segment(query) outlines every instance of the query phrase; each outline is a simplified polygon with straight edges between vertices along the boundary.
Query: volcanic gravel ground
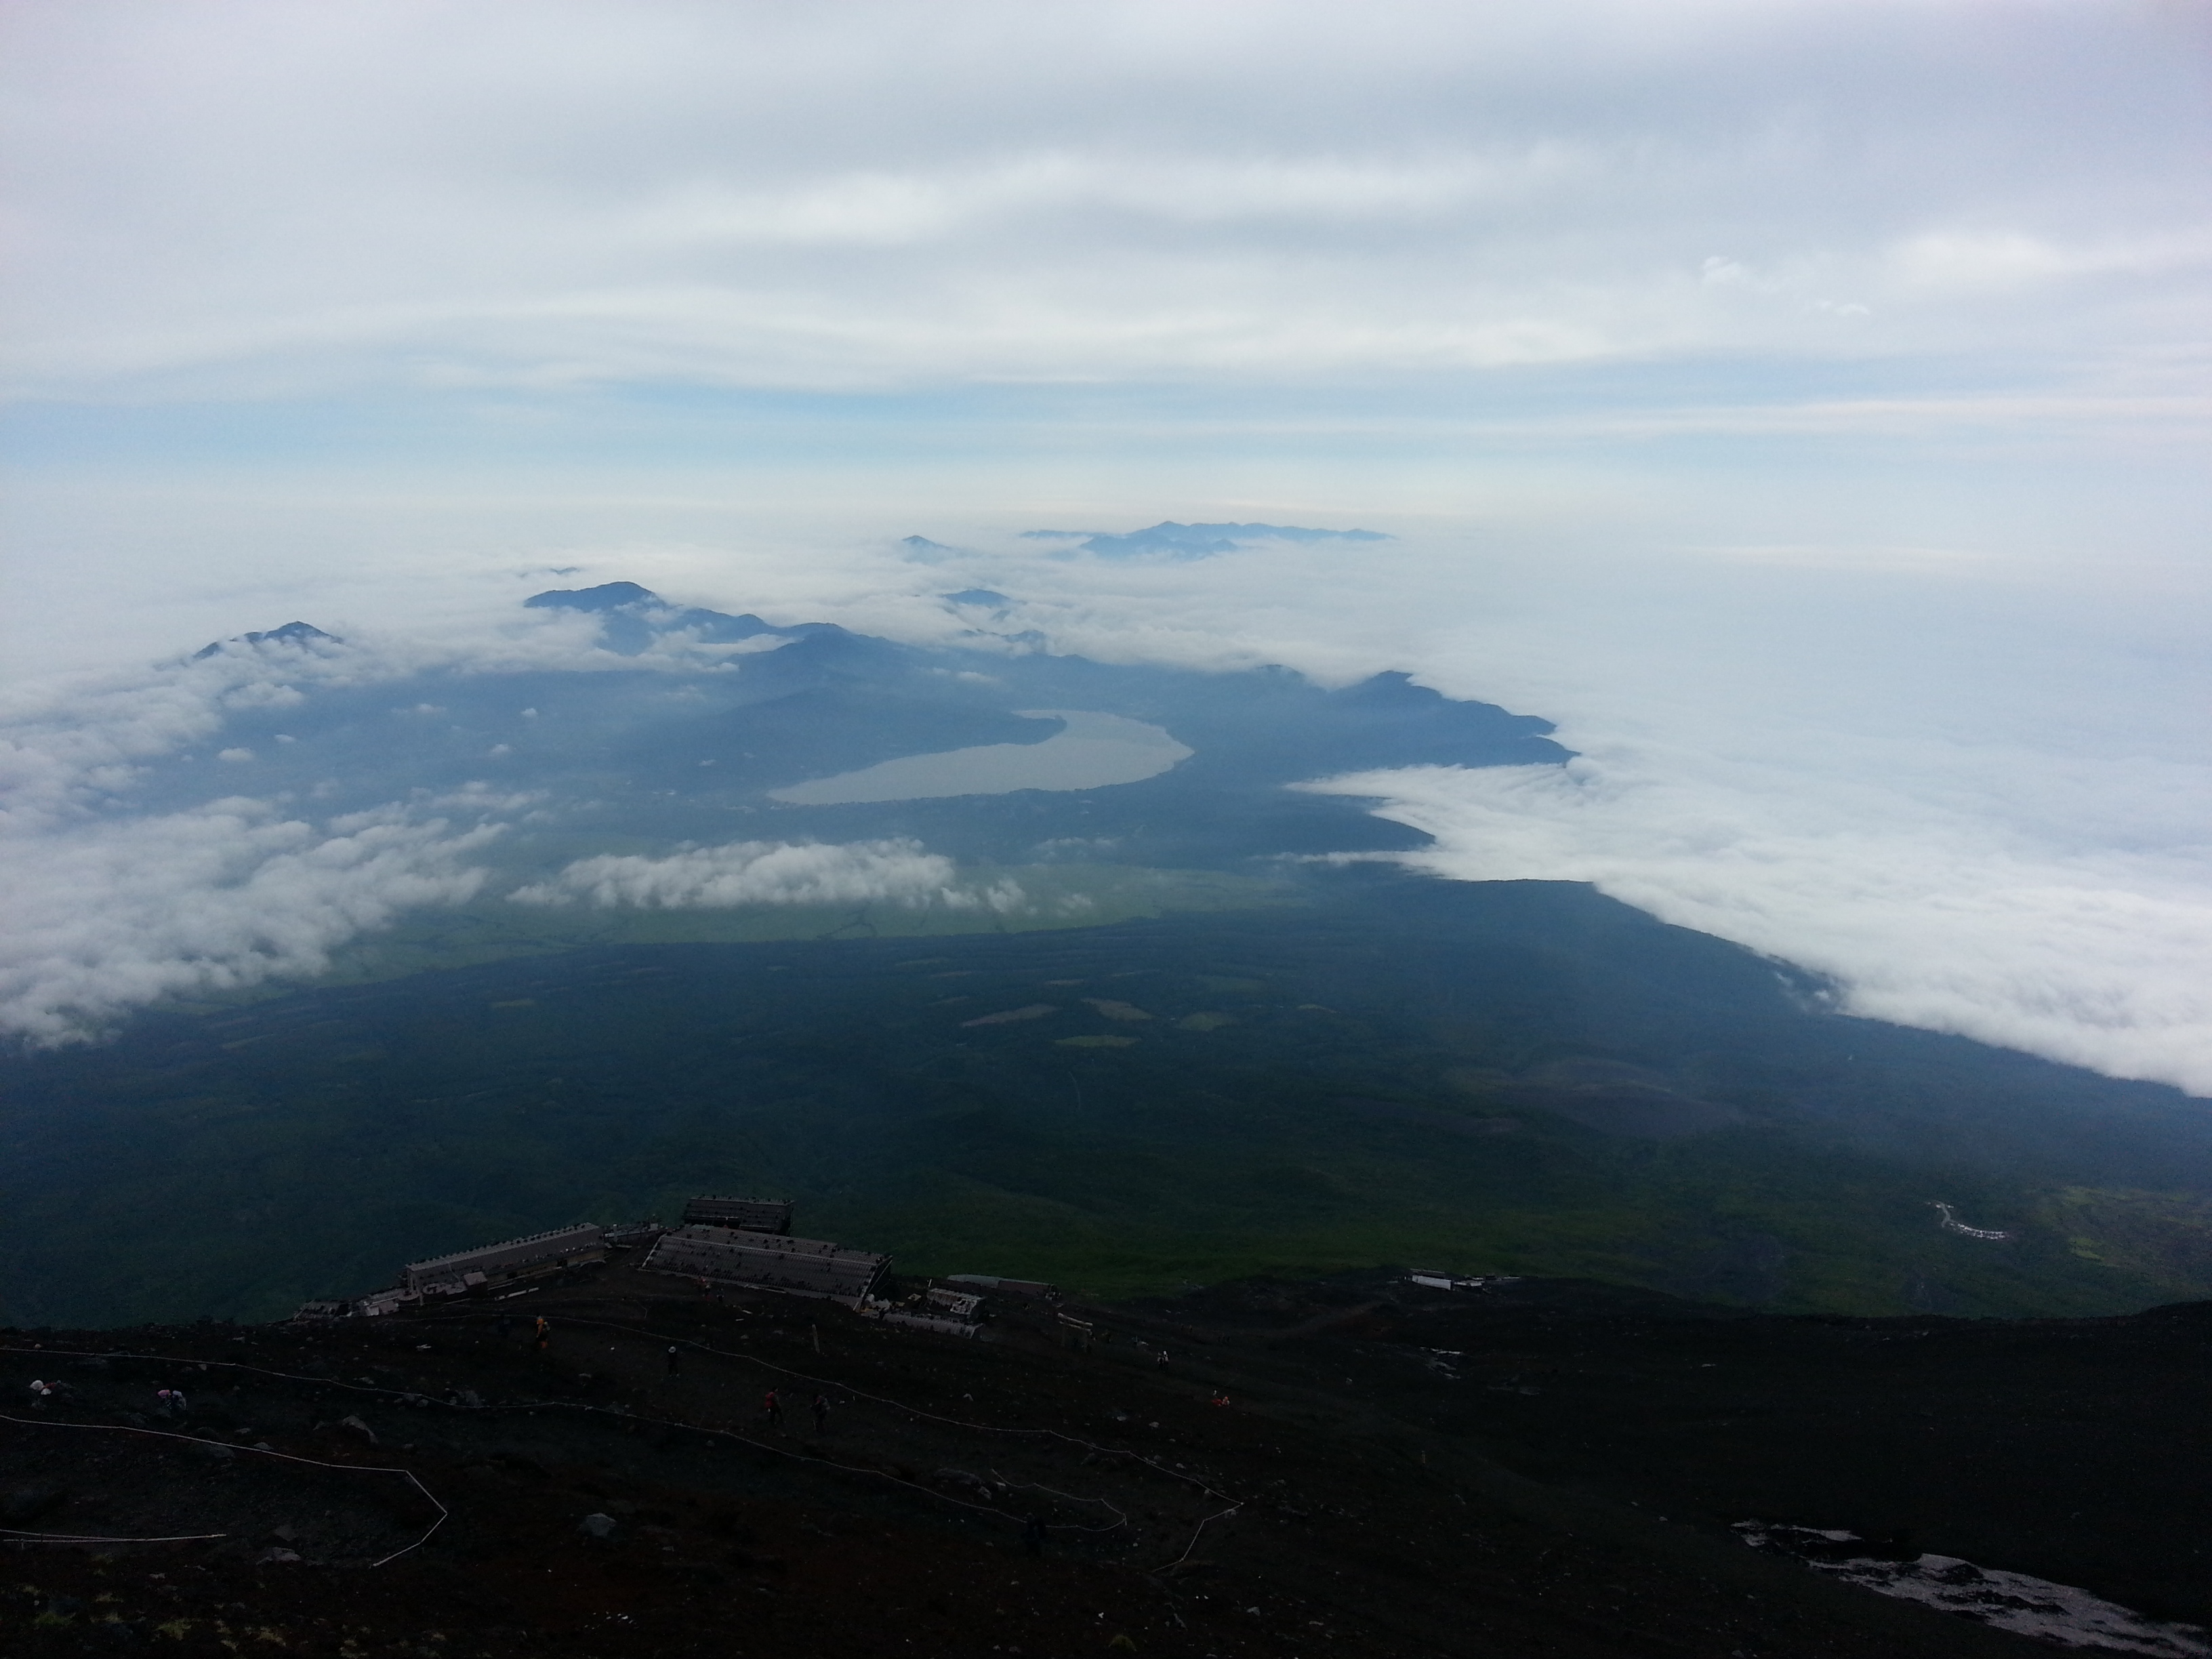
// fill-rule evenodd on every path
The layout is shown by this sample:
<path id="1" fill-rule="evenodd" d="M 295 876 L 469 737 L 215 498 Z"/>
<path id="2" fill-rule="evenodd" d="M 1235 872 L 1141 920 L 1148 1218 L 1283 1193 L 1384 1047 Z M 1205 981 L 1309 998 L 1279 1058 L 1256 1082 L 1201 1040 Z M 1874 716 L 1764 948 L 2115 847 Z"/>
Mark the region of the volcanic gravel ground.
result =
<path id="1" fill-rule="evenodd" d="M 1930 1463 L 1919 1437 L 1891 1438 L 1892 1477 L 1837 1473 L 1876 1459 L 1877 1436 L 1833 1436 L 1830 1455 L 1791 1443 L 1835 1427 L 1852 1331 L 1929 1329 L 1864 1372 L 1893 1392 L 1975 1374 L 1978 1412 L 2002 1413 L 2005 1378 L 2034 1374 L 2051 1327 L 1758 1319 L 1573 1285 L 1429 1294 L 1375 1274 L 1303 1285 L 1249 1282 L 1147 1307 L 1078 1310 L 1096 1330 L 1078 1335 L 1045 1310 L 1004 1312 L 981 1342 L 882 1327 L 827 1304 L 775 1297 L 708 1299 L 677 1282 L 616 1267 L 515 1298 L 369 1322 L 8 1334 L 0 1358 L 0 1526 L 74 1538 L 225 1534 L 171 1544 L 19 1542 L 0 1571 L 0 1636 L 9 1654 L 645 1655 L 1257 1655 L 1710 1656 L 1716 1659 L 2049 1654 L 2049 1647 L 1863 1590 L 1741 1547 L 1729 1524 L 1747 1516 L 1857 1527 L 1852 1491 L 1903 1492 L 2003 1463 L 1996 1437 L 1962 1464 Z M 2107 1330 L 2130 1354 L 2097 1374 L 2162 1402 L 2175 1366 L 2203 1365 L 2205 1326 L 2145 1318 L 2078 1322 L 2081 1368 Z M 2134 1478 L 2090 1456 L 2054 1468 L 2039 1516 L 2086 1494 Z M 1986 1547 L 1978 1559 L 2129 1598 L 2056 1546 L 2028 1559 Z M 1928 1548 L 1972 1553 L 1944 1528 L 1977 1507 L 1970 1490 L 1941 1509 L 1899 1508 Z M 2145 1480 L 2203 1486 L 2201 1437 Z M 188 1390 L 186 1424 L 152 1417 L 155 1389 Z M 1735 1344 L 1737 1372 L 1719 1382 L 1698 1343 Z M 2013 1360 L 1984 1365 L 1935 1345 L 1974 1340 Z M 59 1375 L 69 1392 L 33 1411 L 27 1383 Z M 821 1392 L 832 1406 L 818 1434 L 807 1404 Z M 2033 1421 L 2014 1447 L 2033 1464 Z"/>
<path id="2" fill-rule="evenodd" d="M 1901 1557 L 1929 1551 L 2076 1585 L 2159 1619 L 2212 1625 L 2212 1304 L 2185 1304 L 2132 1316 L 2075 1320 L 1863 1319 L 1753 1316 L 1621 1287 L 1528 1279 L 1479 1293 L 1390 1292 L 1326 1341 L 1274 1345 L 1277 1358 L 1387 1397 L 1400 1419 L 1468 1442 L 1530 1477 L 1713 1525 L 1753 1520 L 1851 1530 Z M 1264 1286 L 1204 1291 L 1190 1301 L 1224 1334 L 1279 1315 Z M 1272 1292 L 1303 1311 L 1316 1298 L 1354 1309 L 1379 1294 L 1373 1275 Z"/>

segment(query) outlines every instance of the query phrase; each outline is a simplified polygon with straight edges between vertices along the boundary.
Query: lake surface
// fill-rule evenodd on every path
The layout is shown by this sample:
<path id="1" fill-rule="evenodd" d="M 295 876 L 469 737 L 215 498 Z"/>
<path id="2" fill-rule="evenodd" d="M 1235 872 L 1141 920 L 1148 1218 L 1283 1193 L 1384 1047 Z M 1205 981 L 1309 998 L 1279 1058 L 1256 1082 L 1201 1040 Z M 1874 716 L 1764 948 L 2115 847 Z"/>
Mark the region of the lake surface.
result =
<path id="1" fill-rule="evenodd" d="M 992 744 L 898 758 L 860 769 L 772 790 L 770 799 L 794 805 L 860 804 L 1028 790 L 1072 791 L 1138 781 L 1162 774 L 1194 753 L 1162 728 L 1121 716 L 1088 711 L 1018 710 L 1022 718 L 1060 720 L 1063 731 L 1041 743 Z"/>

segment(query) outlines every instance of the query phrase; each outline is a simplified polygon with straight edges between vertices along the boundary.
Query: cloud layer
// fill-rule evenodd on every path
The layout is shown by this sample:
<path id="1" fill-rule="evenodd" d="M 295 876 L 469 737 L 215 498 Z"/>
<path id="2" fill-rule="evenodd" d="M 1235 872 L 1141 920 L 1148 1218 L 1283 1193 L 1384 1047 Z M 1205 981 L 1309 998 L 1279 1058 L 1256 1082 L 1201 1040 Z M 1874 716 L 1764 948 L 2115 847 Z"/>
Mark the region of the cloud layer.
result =
<path id="1" fill-rule="evenodd" d="M 22 6 L 10 18 L 17 242 L 35 252 L 15 281 L 17 384 L 41 392 L 205 390 L 286 395 L 377 386 L 531 389 L 606 382 L 853 389 L 984 380 L 1372 377 L 1731 351 L 1826 358 L 1999 349 L 2044 356 L 2063 313 L 2069 354 L 2124 355 L 2203 307 L 2212 232 L 2201 188 L 2205 108 L 2185 59 L 2205 41 L 2189 9 L 1693 0 L 1453 8 L 1394 0 L 1353 13 L 1312 0 L 1193 8 L 1141 0 L 1094 6 L 692 3 L 169 6 L 127 1 L 100 7 Z"/>
<path id="2" fill-rule="evenodd" d="M 166 998 L 234 990 L 278 977 L 307 977 L 326 969 L 333 949 L 414 907 L 464 902 L 479 890 L 484 875 L 469 859 L 498 833 L 495 826 L 460 827 L 443 816 L 415 819 L 397 810 L 318 824 L 283 815 L 266 802 L 240 799 L 128 823 L 82 827 L 68 836 L 0 840 L 0 908 L 9 919 L 0 948 L 0 1032 L 44 1043 L 85 1037 L 124 1012 Z"/>
<path id="3" fill-rule="evenodd" d="M 1678 751 L 1620 754 L 1557 769 L 1425 769 L 1334 779 L 1328 791 L 1376 797 L 1382 814 L 1435 835 L 1439 844 L 1409 864 L 1458 880 L 1583 880 L 1665 921 L 1720 936 L 1831 977 L 1844 1012 L 1966 1036 L 2120 1076 L 2168 1082 L 2212 1097 L 2212 859 L 2203 852 L 2065 852 L 1881 785 L 1802 772 L 1785 790 L 1773 771 Z"/>
<path id="4" fill-rule="evenodd" d="M 904 838 L 836 845 L 749 842 L 684 849 L 668 856 L 601 855 L 573 862 L 548 881 L 526 885 L 509 895 L 515 902 L 547 906 L 583 903 L 602 908 L 690 909 L 764 905 L 852 905 L 885 903 L 909 908 L 1014 909 L 1024 902 L 1019 885 L 1007 880 L 981 887 L 961 883 L 952 861 Z"/>

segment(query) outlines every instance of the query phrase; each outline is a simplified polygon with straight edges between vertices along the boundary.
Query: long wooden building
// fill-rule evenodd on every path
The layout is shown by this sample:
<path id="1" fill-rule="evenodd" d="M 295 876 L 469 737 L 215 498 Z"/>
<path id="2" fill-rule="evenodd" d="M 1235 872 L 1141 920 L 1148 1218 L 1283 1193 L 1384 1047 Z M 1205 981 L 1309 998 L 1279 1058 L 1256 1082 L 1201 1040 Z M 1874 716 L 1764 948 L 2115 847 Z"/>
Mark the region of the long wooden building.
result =
<path id="1" fill-rule="evenodd" d="M 848 1249 L 836 1243 L 707 1224 L 689 1224 L 663 1235 L 641 1266 L 642 1270 L 811 1297 L 854 1299 L 871 1293 L 889 1269 L 890 1256 Z"/>
<path id="2" fill-rule="evenodd" d="M 462 1291 L 605 1259 L 604 1228 L 592 1223 L 545 1231 L 406 1265 L 403 1270 L 404 1289 L 415 1294 Z"/>

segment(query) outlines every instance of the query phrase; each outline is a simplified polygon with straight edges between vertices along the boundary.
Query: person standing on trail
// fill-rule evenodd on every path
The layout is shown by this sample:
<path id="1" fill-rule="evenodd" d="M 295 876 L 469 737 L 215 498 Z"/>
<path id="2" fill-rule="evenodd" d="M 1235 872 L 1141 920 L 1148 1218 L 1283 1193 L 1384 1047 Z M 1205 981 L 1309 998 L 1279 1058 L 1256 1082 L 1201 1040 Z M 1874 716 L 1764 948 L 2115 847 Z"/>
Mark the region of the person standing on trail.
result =
<path id="1" fill-rule="evenodd" d="M 764 1394 L 763 1409 L 772 1429 L 781 1434 L 782 1427 L 782 1406 L 777 1391 L 771 1388 Z"/>
<path id="2" fill-rule="evenodd" d="M 1168 1351 L 1163 1347 L 1157 1352 L 1155 1361 L 1156 1369 L 1161 1371 L 1168 1370 L 1170 1364 L 1170 1356 Z"/>
<path id="3" fill-rule="evenodd" d="M 818 1437 L 826 1430 L 826 1420 L 830 1410 L 830 1404 L 825 1394 L 817 1394 L 809 1404 L 815 1423 L 815 1431 Z"/>
<path id="4" fill-rule="evenodd" d="M 672 1343 L 665 1352 L 665 1370 L 667 1376 L 673 1377 L 681 1374 L 681 1349 Z"/>

